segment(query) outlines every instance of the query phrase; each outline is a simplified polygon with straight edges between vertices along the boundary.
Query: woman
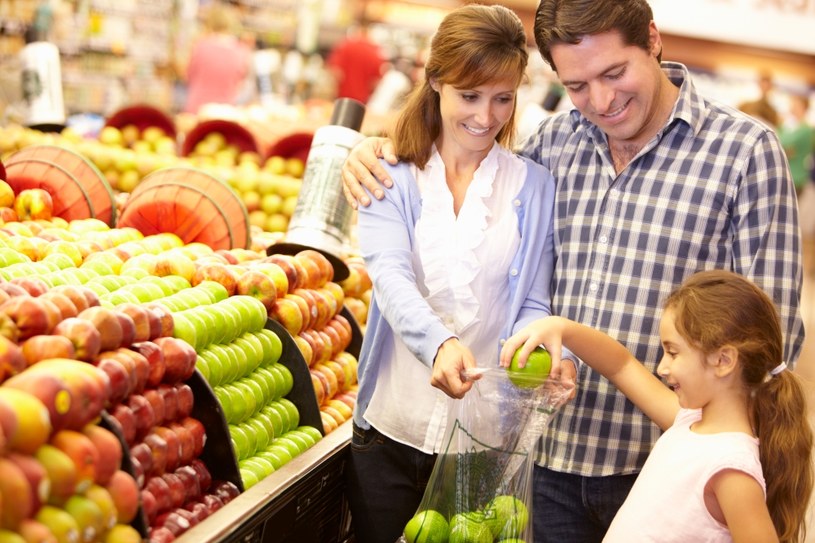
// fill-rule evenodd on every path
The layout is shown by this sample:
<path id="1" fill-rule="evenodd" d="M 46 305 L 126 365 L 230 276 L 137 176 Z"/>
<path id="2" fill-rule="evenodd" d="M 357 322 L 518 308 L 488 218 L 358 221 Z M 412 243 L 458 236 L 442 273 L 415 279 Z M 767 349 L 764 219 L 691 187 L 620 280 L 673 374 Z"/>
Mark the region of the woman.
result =
<path id="1" fill-rule="evenodd" d="M 473 384 L 460 379 L 464 368 L 497 365 L 501 339 L 533 320 L 549 314 L 549 286 L 553 261 L 553 178 L 546 169 L 509 152 L 515 130 L 516 93 L 524 75 L 528 56 L 522 23 L 512 11 L 500 6 L 467 5 L 451 12 L 443 20 L 432 42 L 424 79 L 409 96 L 392 133 L 400 162 L 393 167 L 383 162 L 395 184 L 385 198 L 359 211 L 359 244 L 375 287 L 358 369 L 360 382 L 347 484 L 356 538 L 360 543 L 394 541 L 418 508 L 444 434 L 448 397 L 461 398 Z"/>

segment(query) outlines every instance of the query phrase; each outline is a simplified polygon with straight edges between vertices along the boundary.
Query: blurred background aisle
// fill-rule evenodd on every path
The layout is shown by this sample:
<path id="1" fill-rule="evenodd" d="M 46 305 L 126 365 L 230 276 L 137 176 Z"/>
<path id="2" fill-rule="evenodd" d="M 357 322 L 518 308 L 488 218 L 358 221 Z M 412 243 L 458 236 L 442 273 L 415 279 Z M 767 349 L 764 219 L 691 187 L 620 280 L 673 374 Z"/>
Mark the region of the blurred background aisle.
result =
<path id="1" fill-rule="evenodd" d="M 815 238 L 810 238 L 804 241 L 804 284 L 802 294 L 802 311 L 804 323 L 807 334 L 803 351 L 796 370 L 805 380 L 809 392 L 810 418 L 811 423 L 815 428 Z M 810 504 L 810 520 L 808 524 L 807 543 L 815 543 L 815 499 Z"/>

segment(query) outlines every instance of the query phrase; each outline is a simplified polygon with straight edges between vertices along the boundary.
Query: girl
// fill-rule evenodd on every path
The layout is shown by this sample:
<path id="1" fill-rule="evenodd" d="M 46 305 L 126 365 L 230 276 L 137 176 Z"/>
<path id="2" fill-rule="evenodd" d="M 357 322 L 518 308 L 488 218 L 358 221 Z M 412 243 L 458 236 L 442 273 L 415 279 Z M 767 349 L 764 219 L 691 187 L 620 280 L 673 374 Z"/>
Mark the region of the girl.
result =
<path id="1" fill-rule="evenodd" d="M 501 364 L 507 367 L 515 350 L 521 348 L 521 361 L 539 343 L 550 349 L 553 360 L 559 360 L 562 344 L 608 379 L 665 432 L 656 444 L 629 495 L 611 525 L 603 541 L 704 542 L 795 542 L 803 540 L 805 515 L 813 484 L 811 457 L 813 438 L 808 422 L 804 392 L 796 377 L 782 361 L 782 334 L 774 305 L 764 292 L 743 277 L 730 271 L 714 270 L 696 273 L 668 297 L 659 327 L 664 355 L 657 370 L 667 387 L 615 340 L 596 330 L 559 317 L 549 317 L 531 324 L 506 341 L 501 353 Z"/>

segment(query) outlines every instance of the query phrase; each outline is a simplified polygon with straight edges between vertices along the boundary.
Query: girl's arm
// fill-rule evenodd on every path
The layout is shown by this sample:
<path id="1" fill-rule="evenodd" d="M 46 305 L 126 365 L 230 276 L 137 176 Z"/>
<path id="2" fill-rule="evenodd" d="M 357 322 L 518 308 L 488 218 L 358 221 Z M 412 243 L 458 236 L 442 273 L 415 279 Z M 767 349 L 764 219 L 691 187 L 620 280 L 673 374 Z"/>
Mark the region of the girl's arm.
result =
<path id="1" fill-rule="evenodd" d="M 726 524 L 732 536 L 734 543 L 773 543 L 779 540 L 766 504 L 763 490 L 758 482 L 751 476 L 745 472 L 729 469 L 717 473 L 706 485 L 705 499 L 708 509 L 717 520 Z"/>
<path id="2" fill-rule="evenodd" d="M 602 332 L 561 317 L 546 317 L 529 324 L 507 340 L 501 351 L 501 365 L 507 367 L 517 349 L 521 348 L 520 359 L 524 364 L 530 352 L 537 346 L 543 344 L 549 351 L 554 364 L 559 364 L 564 345 L 584 362 L 606 377 L 655 423 L 663 430 L 672 425 L 679 410 L 679 404 L 676 395 L 638 361 L 631 354 L 623 345 Z M 560 369 L 553 366 L 552 374 L 557 375 Z"/>

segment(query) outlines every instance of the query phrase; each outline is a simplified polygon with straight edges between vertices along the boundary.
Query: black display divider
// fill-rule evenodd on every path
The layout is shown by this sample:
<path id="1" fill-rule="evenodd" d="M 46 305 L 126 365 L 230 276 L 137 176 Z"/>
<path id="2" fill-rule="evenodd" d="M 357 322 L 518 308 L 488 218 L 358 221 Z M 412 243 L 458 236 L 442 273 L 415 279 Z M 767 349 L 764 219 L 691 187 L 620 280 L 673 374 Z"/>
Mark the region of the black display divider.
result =
<path id="1" fill-rule="evenodd" d="M 348 320 L 352 329 L 352 341 L 346 349 L 346 351 L 358 359 L 360 352 L 363 338 L 360 326 L 359 325 L 348 308 L 344 304 L 339 314 Z"/>
<path id="2" fill-rule="evenodd" d="M 122 447 L 122 459 L 120 469 L 125 472 L 136 478 L 135 471 L 131 460 L 130 449 L 122 433 L 118 423 L 107 411 L 102 411 L 100 420 L 98 424 L 99 426 L 112 432 L 118 439 Z M 141 497 L 139 500 L 139 507 L 136 516 L 131 524 L 145 540 L 148 536 L 148 526 L 141 502 Z"/>
<path id="3" fill-rule="evenodd" d="M 237 457 L 233 447 L 223 409 L 209 384 L 197 368 L 191 377 L 186 382 L 193 391 L 194 402 L 191 416 L 201 422 L 206 430 L 206 441 L 202 452 L 199 457 L 209 469 L 213 481 L 229 481 L 234 483 L 242 493 L 244 489 L 238 466 Z"/>
<path id="4" fill-rule="evenodd" d="M 282 343 L 282 350 L 279 362 L 285 366 L 291 372 L 293 379 L 293 387 L 286 397 L 296 406 L 300 415 L 300 425 L 304 425 L 316 427 L 325 436 L 322 420 L 307 363 L 293 338 L 283 326 L 275 320 L 268 317 L 265 328 L 277 334 Z"/>

